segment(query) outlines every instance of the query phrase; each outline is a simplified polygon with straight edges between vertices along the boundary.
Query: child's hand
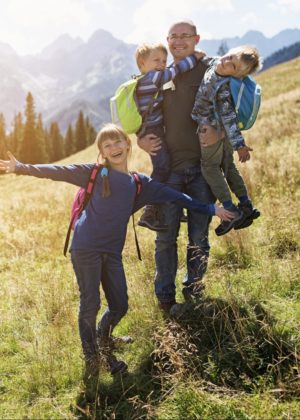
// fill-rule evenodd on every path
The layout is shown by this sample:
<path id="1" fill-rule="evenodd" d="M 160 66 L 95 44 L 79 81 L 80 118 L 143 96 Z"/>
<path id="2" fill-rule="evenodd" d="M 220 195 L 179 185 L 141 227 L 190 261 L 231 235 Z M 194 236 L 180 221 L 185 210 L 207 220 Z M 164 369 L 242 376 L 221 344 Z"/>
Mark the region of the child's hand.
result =
<path id="1" fill-rule="evenodd" d="M 137 139 L 137 143 L 139 147 L 148 153 L 154 157 L 161 148 L 161 142 L 160 138 L 153 134 L 148 134 L 140 138 L 139 136 Z"/>
<path id="2" fill-rule="evenodd" d="M 215 209 L 215 215 L 219 217 L 220 219 L 225 221 L 229 221 L 235 217 L 237 216 L 231 211 L 227 210 L 222 207 L 220 207 L 216 205 L 214 205 Z"/>
<path id="3" fill-rule="evenodd" d="M 254 150 L 253 149 L 247 146 L 245 146 L 237 150 L 237 152 L 239 156 L 239 161 L 244 163 L 245 162 L 249 160 L 250 160 L 250 152 Z"/>
<path id="4" fill-rule="evenodd" d="M 7 161 L 1 160 L 0 161 L 0 171 L 2 171 L 6 173 L 11 173 L 15 172 L 15 169 L 17 161 L 15 157 L 13 156 L 11 152 L 7 152 L 8 156 L 11 159 Z"/>
<path id="5" fill-rule="evenodd" d="M 197 60 L 199 60 L 203 59 L 206 55 L 207 54 L 203 51 L 201 50 L 195 50 L 194 53 L 195 57 L 196 55 Z"/>

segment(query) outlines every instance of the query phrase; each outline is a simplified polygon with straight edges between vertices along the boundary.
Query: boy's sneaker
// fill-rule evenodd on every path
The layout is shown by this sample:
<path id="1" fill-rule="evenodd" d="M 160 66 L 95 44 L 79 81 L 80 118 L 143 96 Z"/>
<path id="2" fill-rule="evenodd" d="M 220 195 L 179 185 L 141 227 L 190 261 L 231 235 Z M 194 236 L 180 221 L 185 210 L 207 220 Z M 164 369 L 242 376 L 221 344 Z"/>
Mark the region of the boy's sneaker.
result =
<path id="1" fill-rule="evenodd" d="M 235 206 L 234 206 L 230 209 L 228 209 L 232 212 L 233 212 L 235 217 L 229 221 L 222 221 L 218 227 L 215 230 L 216 235 L 219 236 L 223 235 L 229 232 L 232 228 L 236 226 L 240 220 L 244 218 L 243 214 L 241 210 Z"/>
<path id="2" fill-rule="evenodd" d="M 161 222 L 160 217 L 159 210 L 157 206 L 151 205 L 147 205 L 145 208 L 143 213 L 138 222 L 138 226 L 145 227 L 151 230 L 156 231 L 163 231 L 167 230 L 168 226 L 165 224 Z"/>
<path id="3" fill-rule="evenodd" d="M 239 202 L 238 207 L 242 212 L 244 216 L 234 227 L 236 230 L 245 228 L 250 226 L 253 222 L 253 220 L 257 219 L 260 215 L 261 214 L 259 210 L 253 206 L 250 200 L 245 203 L 241 204 Z"/>

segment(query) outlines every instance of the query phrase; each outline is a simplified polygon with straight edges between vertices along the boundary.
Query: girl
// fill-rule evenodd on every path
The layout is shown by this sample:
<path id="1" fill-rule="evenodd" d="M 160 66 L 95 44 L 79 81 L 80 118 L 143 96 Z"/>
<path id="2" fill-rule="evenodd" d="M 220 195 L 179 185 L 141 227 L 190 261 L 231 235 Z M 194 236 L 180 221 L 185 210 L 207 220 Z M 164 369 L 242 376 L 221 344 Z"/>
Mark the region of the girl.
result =
<path id="1" fill-rule="evenodd" d="M 87 375 L 98 376 L 99 368 L 99 354 L 107 361 L 112 374 L 125 371 L 127 367 L 126 363 L 118 360 L 113 356 L 111 346 L 111 335 L 114 328 L 126 313 L 128 309 L 127 285 L 122 262 L 122 252 L 125 240 L 128 221 L 132 213 L 148 204 L 155 204 L 169 201 L 177 203 L 181 206 L 211 215 L 216 215 L 225 221 L 230 219 L 231 213 L 214 205 L 204 205 L 183 194 L 153 180 L 146 175 L 140 174 L 142 186 L 140 195 L 135 200 L 136 190 L 135 181 L 128 171 L 127 164 L 128 155 L 131 148 L 130 138 L 122 129 L 112 124 L 107 124 L 98 134 L 96 141 L 99 149 L 99 153 L 104 162 L 104 167 L 98 175 L 91 198 L 76 222 L 70 250 L 72 263 L 80 291 L 79 322 L 79 328 Z M 12 154 L 8 153 L 10 160 L 6 161 L 0 159 L 0 170 L 6 172 L 32 176 L 67 182 L 82 187 L 86 186 L 93 164 L 70 165 L 37 165 L 23 164 L 17 161 Z M 100 281 L 108 304 L 96 330 L 96 319 L 100 306 Z"/>

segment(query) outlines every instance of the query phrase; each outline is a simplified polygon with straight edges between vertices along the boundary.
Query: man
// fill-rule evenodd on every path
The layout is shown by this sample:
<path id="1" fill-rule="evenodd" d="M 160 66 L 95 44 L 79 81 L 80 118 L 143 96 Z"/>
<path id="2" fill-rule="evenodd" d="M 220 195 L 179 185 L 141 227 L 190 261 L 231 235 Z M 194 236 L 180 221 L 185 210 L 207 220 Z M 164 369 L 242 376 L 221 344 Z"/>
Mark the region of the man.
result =
<path id="1" fill-rule="evenodd" d="M 166 135 L 166 142 L 171 158 L 171 172 L 166 184 L 175 189 L 186 193 L 204 203 L 213 203 L 215 199 L 208 185 L 201 174 L 200 161 L 200 147 L 197 132 L 197 124 L 192 120 L 191 115 L 196 94 L 206 69 L 204 63 L 200 62 L 189 72 L 179 74 L 171 85 L 164 85 L 164 120 Z M 157 232 L 155 255 L 156 264 L 155 287 L 155 292 L 161 309 L 168 311 L 176 302 L 176 288 L 175 283 L 178 259 L 177 252 L 177 238 L 180 225 L 181 209 L 173 204 L 167 204 L 162 207 L 168 226 L 168 231 Z M 183 283 L 183 294 L 186 300 L 200 296 L 203 289 L 202 279 L 206 271 L 209 253 L 208 229 L 211 217 L 197 213 L 193 211 L 188 211 L 187 273 Z M 172 25 L 169 31 L 167 39 L 169 49 L 175 63 L 192 54 L 200 39 L 195 26 L 192 21 L 182 21 Z M 153 155 L 159 148 L 159 139 L 153 135 L 149 134 L 138 139 L 139 147 Z M 202 144 L 208 145 L 216 140 L 217 132 L 211 127 L 207 127 L 206 132 L 200 133 L 200 140 Z"/>

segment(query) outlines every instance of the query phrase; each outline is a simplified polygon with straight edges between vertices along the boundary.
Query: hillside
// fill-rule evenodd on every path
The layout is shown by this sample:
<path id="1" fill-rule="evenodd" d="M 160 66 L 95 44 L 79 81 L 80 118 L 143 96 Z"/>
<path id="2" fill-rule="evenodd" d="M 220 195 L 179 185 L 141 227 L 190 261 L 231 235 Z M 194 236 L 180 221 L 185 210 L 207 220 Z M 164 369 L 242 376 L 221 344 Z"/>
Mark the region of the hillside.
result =
<path id="1" fill-rule="evenodd" d="M 257 78 L 263 89 L 262 107 L 256 125 L 244 136 L 254 150 L 250 163 L 239 167 L 245 178 L 254 202 L 263 214 L 249 229 L 231 232 L 223 237 L 216 237 L 213 230 L 218 220 L 213 221 L 210 233 L 211 254 L 204 298 L 200 304 L 188 306 L 179 319 L 164 319 L 157 307 L 153 292 L 154 256 L 154 233 L 137 228 L 143 259 L 142 263 L 137 260 L 132 228 L 130 224 L 123 258 L 127 275 L 130 310 L 118 328 L 118 333 L 134 336 L 134 343 L 119 352 L 129 365 L 129 376 L 113 379 L 103 371 L 96 396 L 85 395 L 82 379 L 82 361 L 77 326 L 78 291 L 69 259 L 62 256 L 62 249 L 68 223 L 71 202 L 76 188 L 67 184 L 10 175 L 0 176 L 1 303 L 0 346 L 0 418 L 134 419 L 190 420 L 197 419 L 297 419 L 300 411 L 300 332 L 300 239 L 298 210 L 300 178 L 300 58 L 262 72 Z M 182 225 L 179 240 L 178 301 L 183 302 L 180 285 L 185 268 L 186 226 Z M 131 167 L 150 173 L 149 158 L 134 145 Z M 76 163 L 96 160 L 97 149 L 93 146 L 63 161 Z"/>
<path id="2" fill-rule="evenodd" d="M 287 47 L 281 49 L 272 54 L 265 59 L 263 64 L 263 71 L 275 65 L 287 62 L 288 61 L 296 58 L 300 56 L 300 42 L 291 45 Z"/>

